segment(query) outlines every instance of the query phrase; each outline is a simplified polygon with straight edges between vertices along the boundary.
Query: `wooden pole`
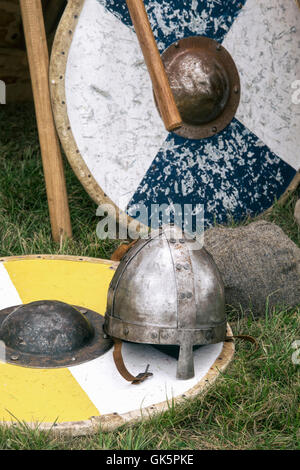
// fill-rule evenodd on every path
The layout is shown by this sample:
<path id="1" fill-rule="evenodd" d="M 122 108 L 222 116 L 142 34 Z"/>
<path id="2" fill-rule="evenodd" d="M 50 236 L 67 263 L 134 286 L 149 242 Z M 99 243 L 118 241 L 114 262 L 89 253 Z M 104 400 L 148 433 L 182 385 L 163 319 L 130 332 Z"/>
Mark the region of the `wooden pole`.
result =
<path id="1" fill-rule="evenodd" d="M 182 125 L 181 117 L 176 105 L 174 98 L 168 79 L 151 27 L 144 5 L 143 0 L 126 0 L 128 8 L 144 57 L 151 79 L 158 107 L 167 130 L 170 131 L 177 129 Z"/>
<path id="2" fill-rule="evenodd" d="M 46 187 L 52 233 L 54 241 L 59 242 L 64 238 L 72 236 L 72 232 L 62 158 L 52 112 L 49 87 L 49 59 L 41 1 L 42 0 L 20 0 L 20 4 L 32 85 L 40 144 Z"/>

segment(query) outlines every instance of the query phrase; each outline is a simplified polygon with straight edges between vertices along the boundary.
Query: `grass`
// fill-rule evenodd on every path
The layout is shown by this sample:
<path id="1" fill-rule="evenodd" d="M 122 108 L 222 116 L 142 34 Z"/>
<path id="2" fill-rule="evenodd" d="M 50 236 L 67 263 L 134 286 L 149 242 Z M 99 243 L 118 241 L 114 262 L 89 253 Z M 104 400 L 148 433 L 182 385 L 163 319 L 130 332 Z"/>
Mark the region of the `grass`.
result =
<path id="1" fill-rule="evenodd" d="M 60 248 L 52 241 L 49 221 L 47 200 L 37 133 L 35 117 L 32 104 L 21 106 L 0 106 L 0 220 L 1 256 L 6 256 L 39 253 L 56 253 L 74 255 L 109 258 L 118 243 L 113 241 L 100 241 L 96 235 L 96 227 L 99 219 L 96 215 L 97 206 L 85 192 L 64 158 L 65 171 L 69 198 L 69 203 L 74 236 L 72 240 L 65 242 Z"/>
<path id="2" fill-rule="evenodd" d="M 38 428 L 31 430 L 22 422 L 12 428 L 0 427 L 0 449 L 120 449 L 124 450 L 157 449 L 300 449 L 299 376 L 299 366 L 292 363 L 292 342 L 300 337 L 299 325 L 300 307 L 288 310 L 266 309 L 266 316 L 256 321 L 240 312 L 228 311 L 229 319 L 234 333 L 250 334 L 258 339 L 260 346 L 258 351 L 250 356 L 251 346 L 237 341 L 235 360 L 204 397 L 200 396 L 175 407 L 171 402 L 168 411 L 136 425 L 123 427 L 113 432 L 98 432 L 95 436 L 76 438 L 59 438 Z M 100 241 L 96 236 L 95 230 L 97 225 L 96 206 L 86 194 L 64 159 L 74 238 L 60 246 L 52 242 L 48 217 L 48 211 L 33 106 L 0 106 L 0 256 L 5 256 L 36 253 L 54 253 L 109 258 L 118 243 L 110 241 Z M 280 225 L 291 239 L 300 246 L 300 231 L 293 218 L 293 209 L 299 193 L 290 196 L 284 206 L 276 203 L 272 212 L 264 217 Z"/>

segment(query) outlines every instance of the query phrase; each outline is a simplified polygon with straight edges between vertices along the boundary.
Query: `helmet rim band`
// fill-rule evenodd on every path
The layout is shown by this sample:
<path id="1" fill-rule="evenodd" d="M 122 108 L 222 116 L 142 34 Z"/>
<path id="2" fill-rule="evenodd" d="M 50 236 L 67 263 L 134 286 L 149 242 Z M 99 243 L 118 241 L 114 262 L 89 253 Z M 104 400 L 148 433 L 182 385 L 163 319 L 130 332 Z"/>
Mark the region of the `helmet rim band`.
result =
<path id="1" fill-rule="evenodd" d="M 227 322 L 225 320 L 215 325 L 209 325 L 194 329 L 173 327 L 175 328 L 160 327 L 148 325 L 139 325 L 130 323 L 112 316 L 106 313 L 105 318 L 104 330 L 107 335 L 127 341 L 135 343 L 150 344 L 173 345 L 177 345 L 182 346 L 187 340 L 192 346 L 197 345 L 201 345 L 212 344 L 224 341 L 226 336 Z"/>

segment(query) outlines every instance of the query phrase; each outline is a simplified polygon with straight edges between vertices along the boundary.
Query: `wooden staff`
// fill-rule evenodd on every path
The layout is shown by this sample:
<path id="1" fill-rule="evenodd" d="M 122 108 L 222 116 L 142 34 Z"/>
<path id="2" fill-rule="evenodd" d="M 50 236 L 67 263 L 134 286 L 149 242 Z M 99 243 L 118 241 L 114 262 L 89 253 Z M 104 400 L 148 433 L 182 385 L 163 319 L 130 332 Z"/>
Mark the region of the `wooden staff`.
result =
<path id="1" fill-rule="evenodd" d="M 48 83 L 49 60 L 41 0 L 20 0 L 20 4 L 32 85 L 40 144 L 46 187 L 52 233 L 54 241 L 58 242 L 67 237 L 71 237 L 72 233 L 69 210 L 65 180 L 61 153 L 54 123 L 50 99 L 49 82 Z"/>
<path id="2" fill-rule="evenodd" d="M 144 57 L 151 79 L 158 107 L 166 128 L 169 131 L 174 130 L 182 125 L 181 117 L 176 105 L 166 72 L 160 56 L 144 5 L 143 0 L 126 0 L 128 8 Z"/>

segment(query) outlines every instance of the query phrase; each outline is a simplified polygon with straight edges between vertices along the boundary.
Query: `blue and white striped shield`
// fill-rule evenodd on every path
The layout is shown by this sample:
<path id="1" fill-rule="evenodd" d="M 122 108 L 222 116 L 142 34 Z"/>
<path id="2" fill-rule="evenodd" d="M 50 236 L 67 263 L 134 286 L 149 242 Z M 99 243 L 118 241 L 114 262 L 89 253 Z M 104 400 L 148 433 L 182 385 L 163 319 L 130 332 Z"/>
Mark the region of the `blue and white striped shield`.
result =
<path id="1" fill-rule="evenodd" d="M 57 61 L 62 46 L 61 36 L 70 37 L 68 53 L 64 59 L 63 82 L 53 71 L 51 82 L 59 87 L 63 83 L 68 127 L 57 125 L 68 157 L 70 139 L 65 138 L 69 128 L 78 155 L 69 159 L 76 172 L 89 192 L 91 177 L 99 190 L 90 191 L 98 203 L 109 200 L 134 217 L 136 207 L 143 203 L 150 210 L 152 205 L 179 205 L 204 206 L 206 225 L 226 222 L 229 215 L 237 219 L 263 212 L 286 191 L 300 167 L 300 54 L 300 11 L 294 0 L 175 0 L 145 0 L 145 6 L 161 53 L 176 40 L 191 36 L 207 36 L 223 44 L 233 58 L 240 74 L 241 86 L 241 101 L 234 119 L 224 130 L 211 137 L 199 140 L 187 139 L 166 131 L 155 106 L 151 83 L 127 8 L 125 0 L 78 0 L 68 7 L 57 34 L 52 61 Z M 68 31 L 66 20 L 71 25 L 76 16 L 76 27 Z M 53 106 L 56 116 L 58 107 Z"/>

